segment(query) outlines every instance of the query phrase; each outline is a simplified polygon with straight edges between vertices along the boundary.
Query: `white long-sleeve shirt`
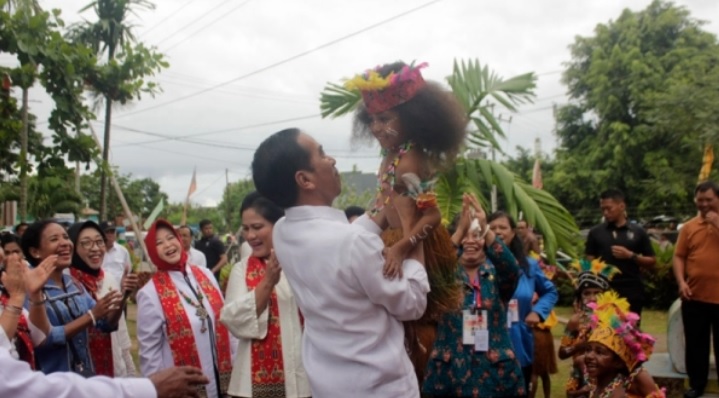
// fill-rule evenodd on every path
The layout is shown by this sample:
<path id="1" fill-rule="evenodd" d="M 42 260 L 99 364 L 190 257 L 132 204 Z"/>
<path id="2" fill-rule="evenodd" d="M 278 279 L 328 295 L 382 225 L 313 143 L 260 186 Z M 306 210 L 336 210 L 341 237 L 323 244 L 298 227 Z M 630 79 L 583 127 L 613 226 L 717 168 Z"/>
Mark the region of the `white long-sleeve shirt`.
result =
<path id="1" fill-rule="evenodd" d="M 228 281 L 225 302 L 221 312 L 220 320 L 238 340 L 237 353 L 228 390 L 228 395 L 240 397 L 252 397 L 252 343 L 254 339 L 263 339 L 267 336 L 269 319 L 269 304 L 259 317 L 257 316 L 255 291 L 247 289 L 246 278 L 248 256 L 240 262 L 234 265 Z M 278 308 L 285 383 L 285 396 L 289 398 L 310 397 L 311 393 L 305 370 L 302 365 L 301 351 L 302 328 L 299 312 L 290 287 L 284 275 L 282 273 L 279 281 L 275 288 Z"/>
<path id="2" fill-rule="evenodd" d="M 166 321 L 165 315 L 154 284 L 151 280 L 137 293 L 137 338 L 139 346 L 140 369 L 143 376 L 147 376 L 162 370 L 175 366 L 167 334 Z M 196 309 L 180 297 L 180 302 L 185 310 L 194 336 L 198 354 L 203 372 L 210 382 L 206 387 L 208 397 L 218 397 L 214 371 L 213 348 L 210 341 L 209 328 L 206 332 L 201 331 L 202 323 L 196 314 Z M 194 297 L 194 293 L 186 283 L 181 271 L 169 271 L 170 277 L 178 291 L 182 291 L 189 297 Z M 216 280 L 207 268 L 199 268 L 219 291 Z M 188 266 L 186 271 L 188 278 L 197 291 L 199 284 Z M 205 298 L 204 303 L 209 317 L 207 322 L 214 322 L 215 314 Z M 231 335 L 230 342 L 233 361 L 237 342 Z"/>
<path id="3" fill-rule="evenodd" d="M 89 398 L 108 397 L 131 398 L 157 398 L 157 392 L 152 382 L 148 379 L 121 378 L 115 379 L 104 377 L 85 378 L 72 372 L 58 372 L 47 375 L 32 371 L 26 362 L 18 360 L 12 358 L 9 351 L 9 340 L 6 335 L 4 329 L 0 328 L 0 382 L 0 397 L 27 398 L 47 397 L 60 398 Z"/>
<path id="4" fill-rule="evenodd" d="M 383 276 L 383 243 L 379 236 L 380 228 L 366 215 L 349 224 L 342 211 L 325 206 L 301 206 L 287 209 L 285 217 L 276 223 L 273 233 L 273 242 L 276 254 L 305 319 L 302 355 L 314 398 L 355 397 L 415 398 L 419 396 L 418 384 L 413 367 L 405 350 L 403 321 L 419 319 L 426 309 L 426 295 L 430 289 L 425 268 L 416 260 L 404 260 L 403 277 L 389 280 Z"/>
<path id="5" fill-rule="evenodd" d="M 118 322 L 118 327 L 117 331 L 111 333 L 111 339 L 113 359 L 113 363 L 114 377 L 133 377 L 137 375 L 137 370 L 135 367 L 131 353 L 131 342 L 128 331 L 126 319 L 123 313 Z M 112 274 L 108 273 L 104 276 L 102 287 L 101 285 L 96 297 L 103 297 L 111 291 L 119 291 L 120 287 L 119 283 Z"/>

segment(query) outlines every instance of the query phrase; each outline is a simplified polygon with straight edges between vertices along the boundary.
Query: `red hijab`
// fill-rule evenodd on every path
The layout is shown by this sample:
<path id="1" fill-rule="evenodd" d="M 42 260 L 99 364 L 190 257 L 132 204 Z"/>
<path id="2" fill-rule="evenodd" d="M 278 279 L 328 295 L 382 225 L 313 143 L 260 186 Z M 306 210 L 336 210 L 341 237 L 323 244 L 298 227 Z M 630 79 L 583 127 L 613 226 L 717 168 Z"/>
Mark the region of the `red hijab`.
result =
<path id="1" fill-rule="evenodd" d="M 179 242 L 182 240 L 172 224 L 163 219 L 158 219 L 151 226 L 144 240 L 150 259 L 159 271 L 179 271 L 183 273 L 186 271 L 185 266 L 189 257 L 180 242 L 180 248 L 181 256 L 180 261 L 174 264 L 171 264 L 161 259 L 159 255 L 156 242 L 157 236 L 157 230 L 160 228 L 167 228 L 172 232 Z"/>

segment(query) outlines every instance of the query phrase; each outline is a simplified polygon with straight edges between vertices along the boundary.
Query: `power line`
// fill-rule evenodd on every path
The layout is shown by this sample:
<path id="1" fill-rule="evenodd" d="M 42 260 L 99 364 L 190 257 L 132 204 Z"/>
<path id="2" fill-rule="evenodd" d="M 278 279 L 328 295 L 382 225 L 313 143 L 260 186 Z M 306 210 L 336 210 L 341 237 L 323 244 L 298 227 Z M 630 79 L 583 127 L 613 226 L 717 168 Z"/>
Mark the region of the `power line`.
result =
<path id="1" fill-rule="evenodd" d="M 185 42 L 203 30 L 213 25 L 222 19 L 223 19 L 230 15 L 251 1 L 252 0 L 246 0 L 238 5 L 234 8 L 224 13 L 217 18 L 213 20 L 209 23 L 204 25 L 178 42 L 164 50 L 168 52 Z"/>
<path id="2" fill-rule="evenodd" d="M 200 16 L 194 19 L 190 22 L 184 25 L 178 29 L 174 31 L 156 43 L 157 46 L 171 38 L 176 34 L 193 25 L 217 10 L 226 4 L 227 4 L 232 0 L 222 0 L 206 12 Z"/>
<path id="3" fill-rule="evenodd" d="M 132 143 L 125 144 L 127 146 L 138 145 L 175 140 L 180 141 L 178 140 L 200 136 L 208 135 L 231 132 L 273 125 L 304 120 L 313 119 L 322 116 L 319 114 L 313 114 L 299 117 L 260 123 L 251 125 L 240 126 L 233 128 L 224 129 L 191 134 L 163 139 Z"/>
<path id="4" fill-rule="evenodd" d="M 433 0 L 419 6 L 375 23 L 359 30 L 304 51 L 285 59 L 240 76 L 184 96 L 179 97 L 150 107 L 119 115 L 117 117 L 124 117 L 153 110 L 162 107 L 194 97 L 214 90 L 229 84 L 255 75 L 293 61 L 319 50 L 326 48 L 353 37 L 415 12 L 434 4 L 443 0 Z"/>
<path id="5" fill-rule="evenodd" d="M 203 141 L 183 139 L 178 139 L 178 137 L 152 132 L 116 125 L 112 125 L 113 127 L 130 132 L 163 138 L 163 140 L 153 141 L 147 141 L 143 143 L 125 143 L 114 147 L 123 147 L 137 145 L 149 144 L 160 141 L 166 141 L 171 140 L 188 143 L 207 146 L 221 149 L 234 150 L 256 151 L 256 147 L 252 146 L 246 146 L 232 145 L 227 143 L 216 141 Z M 378 157 L 378 154 L 359 153 L 341 154 L 344 150 L 338 150 L 326 149 L 329 153 L 330 156 L 343 159 L 350 159 L 354 158 L 361 159 L 369 159 Z M 189 154 L 185 154 L 183 155 L 194 156 Z"/>
<path id="6" fill-rule="evenodd" d="M 145 31 L 141 34 L 141 37 L 143 37 L 155 29 L 163 24 L 168 20 L 181 11 L 193 2 L 196 0 L 189 0 L 179 7 L 173 12 L 164 18 L 159 22 L 152 27 Z"/>

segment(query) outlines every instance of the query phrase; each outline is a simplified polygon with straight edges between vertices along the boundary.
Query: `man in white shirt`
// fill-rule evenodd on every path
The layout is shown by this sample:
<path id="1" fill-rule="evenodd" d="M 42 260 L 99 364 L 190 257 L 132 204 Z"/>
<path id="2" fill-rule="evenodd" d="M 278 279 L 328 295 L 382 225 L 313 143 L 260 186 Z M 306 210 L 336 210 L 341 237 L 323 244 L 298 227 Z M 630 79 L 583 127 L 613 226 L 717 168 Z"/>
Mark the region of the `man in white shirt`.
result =
<path id="1" fill-rule="evenodd" d="M 314 139 L 296 129 L 288 129 L 275 134 L 264 141 L 256 151 L 252 165 L 254 183 L 259 192 L 286 209 L 286 216 L 275 224 L 273 235 L 273 243 L 276 254 L 305 319 L 302 357 L 310 382 L 313 398 L 343 397 L 414 398 L 419 397 L 419 388 L 413 367 L 405 350 L 403 321 L 421 318 L 426 306 L 426 295 L 430 290 L 426 272 L 421 263 L 413 259 L 404 260 L 402 278 L 386 279 L 382 272 L 384 261 L 380 227 L 365 214 L 350 225 L 343 211 L 330 207 L 339 194 L 341 185 L 334 158 L 328 156 Z"/>
<path id="2" fill-rule="evenodd" d="M 105 272 L 109 273 L 114 277 L 117 282 L 121 281 L 126 267 L 130 267 L 132 270 L 132 264 L 129 252 L 125 248 L 116 242 L 116 227 L 114 223 L 110 222 L 104 222 L 100 224 L 101 229 L 104 231 L 106 239 L 106 254 L 105 254 L 102 267 Z"/>
<path id="3" fill-rule="evenodd" d="M 191 265 L 199 266 L 203 268 L 207 268 L 207 261 L 205 255 L 200 251 L 192 247 L 193 236 L 192 235 L 192 231 L 190 227 L 186 225 L 182 225 L 177 230 L 182 240 L 182 244 L 184 249 L 188 255 L 188 260 Z"/>

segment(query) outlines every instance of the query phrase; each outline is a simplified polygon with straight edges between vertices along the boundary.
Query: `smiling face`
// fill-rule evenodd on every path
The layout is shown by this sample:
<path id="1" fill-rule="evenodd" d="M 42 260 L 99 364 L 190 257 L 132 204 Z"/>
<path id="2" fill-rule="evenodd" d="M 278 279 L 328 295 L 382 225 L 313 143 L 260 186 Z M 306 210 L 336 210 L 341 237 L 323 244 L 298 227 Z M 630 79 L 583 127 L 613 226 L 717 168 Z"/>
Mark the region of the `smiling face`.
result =
<path id="1" fill-rule="evenodd" d="M 170 264 L 176 264 L 181 260 L 182 252 L 182 244 L 173 231 L 166 227 L 162 226 L 157 229 L 156 236 L 156 242 L 155 242 L 159 258 L 163 261 Z"/>
<path id="2" fill-rule="evenodd" d="M 486 257 L 483 247 L 485 242 L 479 230 L 469 231 L 466 237 L 462 241 L 462 255 L 460 259 L 462 265 L 468 268 L 472 268 L 478 266 L 485 261 Z"/>
<path id="3" fill-rule="evenodd" d="M 515 236 L 515 232 L 512 228 L 508 218 L 504 217 L 500 217 L 492 221 L 491 221 L 489 225 L 491 229 L 496 235 L 500 237 L 505 244 L 509 244 L 513 240 Z"/>
<path id="4" fill-rule="evenodd" d="M 715 212 L 719 210 L 719 199 L 715 193 L 712 189 L 708 189 L 703 192 L 700 191 L 695 194 L 695 201 L 697 208 L 702 216 L 705 217 L 708 212 L 713 211 Z"/>
<path id="5" fill-rule="evenodd" d="M 85 228 L 80 233 L 77 240 L 76 253 L 89 267 L 95 270 L 99 269 L 102 266 L 105 253 L 105 242 L 99 231 L 93 228 Z"/>
<path id="6" fill-rule="evenodd" d="M 301 189 L 310 190 L 314 192 L 324 205 L 331 206 L 333 201 L 340 194 L 341 188 L 341 182 L 338 170 L 335 168 L 336 160 L 325 153 L 321 145 L 310 136 L 301 132 L 297 139 L 297 143 L 307 151 L 310 155 L 310 164 L 311 170 L 301 170 L 296 173 L 296 177 Z"/>
<path id="7" fill-rule="evenodd" d="M 615 353 L 603 344 L 596 342 L 589 342 L 586 347 L 584 360 L 587 372 L 591 378 L 595 379 L 606 374 L 618 372 L 623 369 L 625 365 Z"/>
<path id="8" fill-rule="evenodd" d="M 389 149 L 396 148 L 404 142 L 406 138 L 401 125 L 398 113 L 392 110 L 388 110 L 377 114 L 368 115 L 369 121 L 369 128 L 373 135 L 378 141 L 382 148 Z"/>
<path id="9" fill-rule="evenodd" d="M 258 213 L 252 208 L 247 208 L 242 214 L 242 232 L 243 236 L 250 246 L 252 250 L 252 255 L 259 258 L 265 258 L 269 256 L 272 248 L 272 237 L 273 225 L 266 219 Z"/>
<path id="10" fill-rule="evenodd" d="M 66 231 L 61 225 L 54 223 L 49 223 L 44 229 L 41 234 L 40 245 L 36 248 L 30 248 L 30 253 L 37 262 L 39 263 L 50 255 L 57 255 L 58 259 L 56 265 L 58 269 L 68 268 L 71 264 L 73 249 L 73 245 Z"/>

